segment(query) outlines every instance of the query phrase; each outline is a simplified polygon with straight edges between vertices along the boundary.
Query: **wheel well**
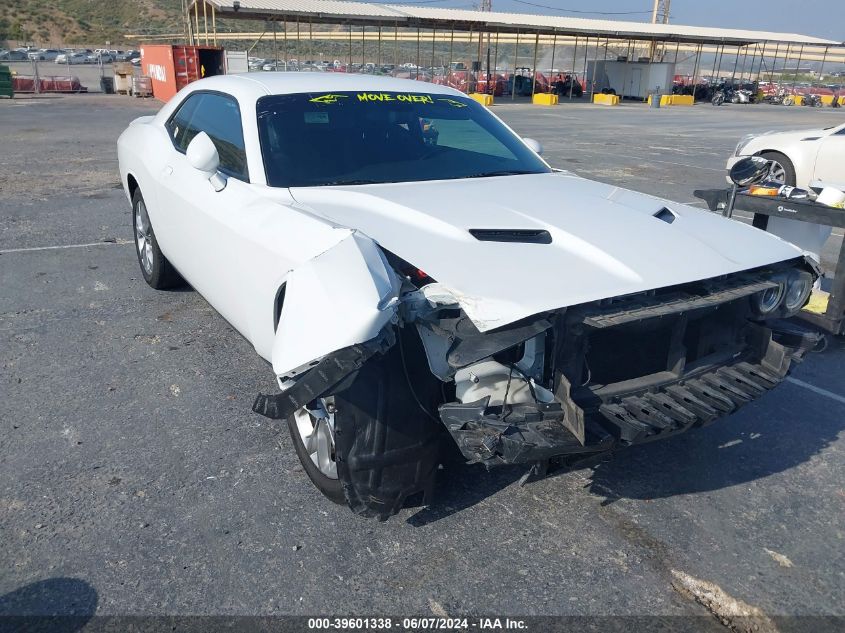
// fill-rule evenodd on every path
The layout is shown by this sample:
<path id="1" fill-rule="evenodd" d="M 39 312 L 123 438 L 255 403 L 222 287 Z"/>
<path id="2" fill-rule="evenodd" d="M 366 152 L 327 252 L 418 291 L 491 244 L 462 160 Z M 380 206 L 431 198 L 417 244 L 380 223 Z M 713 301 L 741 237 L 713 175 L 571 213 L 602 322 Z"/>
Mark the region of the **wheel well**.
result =
<path id="1" fill-rule="evenodd" d="M 136 180 L 133 175 L 129 174 L 127 177 L 127 186 L 129 193 L 130 198 L 132 198 L 135 192 L 138 188 L 138 184 Z"/>
<path id="2" fill-rule="evenodd" d="M 760 156 L 764 154 L 777 154 L 789 160 L 791 164 L 792 160 L 786 154 L 780 151 L 771 149 L 765 149 L 759 151 L 755 153 L 756 156 Z"/>
<path id="3" fill-rule="evenodd" d="M 274 332 L 278 329 L 280 318 L 285 296 L 286 284 L 287 283 L 283 283 L 277 291 L 274 303 Z"/>

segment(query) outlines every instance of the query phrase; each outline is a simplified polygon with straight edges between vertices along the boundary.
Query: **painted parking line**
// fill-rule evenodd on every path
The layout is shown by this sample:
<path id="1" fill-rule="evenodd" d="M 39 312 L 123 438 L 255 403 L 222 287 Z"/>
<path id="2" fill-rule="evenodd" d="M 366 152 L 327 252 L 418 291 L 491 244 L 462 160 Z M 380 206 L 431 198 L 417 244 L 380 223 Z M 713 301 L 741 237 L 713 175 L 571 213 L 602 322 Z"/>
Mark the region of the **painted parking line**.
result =
<path id="1" fill-rule="evenodd" d="M 845 396 L 840 395 L 818 387 L 809 383 L 800 380 L 790 376 L 784 380 L 793 384 L 801 387 L 820 395 L 827 397 L 843 404 L 845 404 Z"/>
<path id="2" fill-rule="evenodd" d="M 31 252 L 69 249 L 101 246 L 122 245 L 133 244 L 133 240 L 127 240 L 120 239 L 112 241 L 105 241 L 90 243 L 63 245 L 32 247 L 0 250 L 0 255 Z"/>

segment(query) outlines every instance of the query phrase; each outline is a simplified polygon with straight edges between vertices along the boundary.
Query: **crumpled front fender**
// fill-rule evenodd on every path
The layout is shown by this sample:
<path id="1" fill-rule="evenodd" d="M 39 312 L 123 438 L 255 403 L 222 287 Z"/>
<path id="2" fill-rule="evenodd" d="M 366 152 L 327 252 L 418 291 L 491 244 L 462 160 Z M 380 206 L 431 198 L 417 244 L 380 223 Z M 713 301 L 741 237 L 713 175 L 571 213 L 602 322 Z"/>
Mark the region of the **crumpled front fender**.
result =
<path id="1" fill-rule="evenodd" d="M 390 266 L 381 250 L 373 240 L 357 232 L 354 232 L 331 248 L 290 272 L 285 281 L 284 298 L 272 351 L 272 368 L 281 381 L 290 380 L 315 365 L 327 354 L 374 339 L 387 323 L 396 318 L 401 281 Z"/>

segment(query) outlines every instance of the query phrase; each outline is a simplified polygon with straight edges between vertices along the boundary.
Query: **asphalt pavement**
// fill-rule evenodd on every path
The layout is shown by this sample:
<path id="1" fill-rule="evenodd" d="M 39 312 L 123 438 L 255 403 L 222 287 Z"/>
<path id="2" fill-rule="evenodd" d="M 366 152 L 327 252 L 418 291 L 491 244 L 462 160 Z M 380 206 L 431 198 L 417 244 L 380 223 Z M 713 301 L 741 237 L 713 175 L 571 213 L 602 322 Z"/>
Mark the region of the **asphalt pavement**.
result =
<path id="1" fill-rule="evenodd" d="M 456 467 L 441 472 L 435 505 L 404 510 L 384 524 L 363 519 L 321 497 L 301 469 L 285 427 L 250 412 L 255 393 L 273 388 L 273 373 L 244 340 L 192 290 L 154 292 L 141 279 L 133 246 L 129 207 L 118 181 L 115 140 L 129 121 L 159 107 L 151 100 L 92 95 L 0 102 L 0 433 L 0 614 L 9 614 L 29 590 L 31 603 L 61 613 L 112 615 L 444 614 L 640 616 L 697 616 L 700 629 L 721 630 L 724 626 L 713 615 L 743 605 L 776 620 L 780 631 L 806 629 L 808 621 L 795 616 L 845 616 L 845 440 L 845 339 L 834 339 L 825 352 L 811 355 L 782 386 L 732 416 L 704 429 L 618 453 L 611 460 L 519 486 L 520 468 Z M 493 110 L 520 133 L 543 142 L 550 163 L 582 175 L 690 203 L 693 189 L 723 184 L 725 159 L 742 133 L 836 124 L 843 120 L 837 111 L 759 106 L 651 110 L 630 103 L 617 108 L 567 104 L 552 109 L 503 103 Z M 47 600 L 35 590 L 41 581 L 61 588 Z"/>

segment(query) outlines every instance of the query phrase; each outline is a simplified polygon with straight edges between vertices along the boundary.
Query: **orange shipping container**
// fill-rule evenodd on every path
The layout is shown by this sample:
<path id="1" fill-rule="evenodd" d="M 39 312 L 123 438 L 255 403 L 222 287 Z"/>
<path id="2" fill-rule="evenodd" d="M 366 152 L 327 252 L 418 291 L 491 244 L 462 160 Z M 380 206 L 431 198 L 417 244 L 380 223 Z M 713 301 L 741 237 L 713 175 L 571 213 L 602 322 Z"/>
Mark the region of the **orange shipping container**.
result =
<path id="1" fill-rule="evenodd" d="M 153 95 L 165 103 L 190 82 L 206 77 L 225 73 L 225 57 L 223 49 L 219 47 L 201 46 L 145 44 L 140 46 L 142 74 L 151 78 Z"/>

